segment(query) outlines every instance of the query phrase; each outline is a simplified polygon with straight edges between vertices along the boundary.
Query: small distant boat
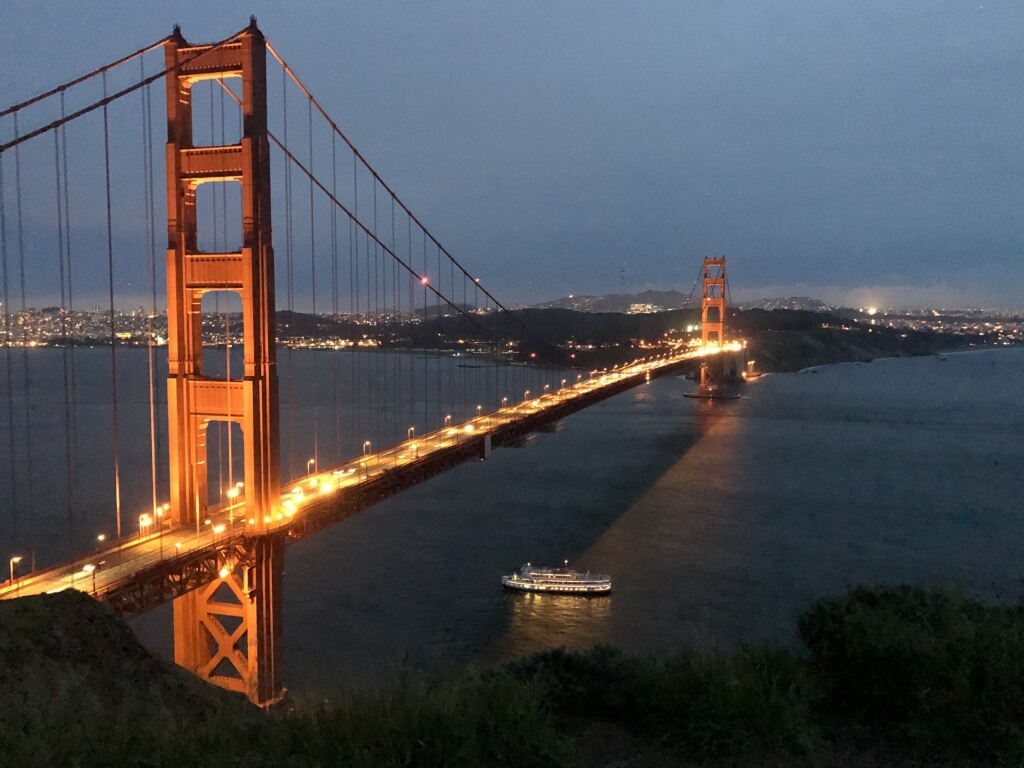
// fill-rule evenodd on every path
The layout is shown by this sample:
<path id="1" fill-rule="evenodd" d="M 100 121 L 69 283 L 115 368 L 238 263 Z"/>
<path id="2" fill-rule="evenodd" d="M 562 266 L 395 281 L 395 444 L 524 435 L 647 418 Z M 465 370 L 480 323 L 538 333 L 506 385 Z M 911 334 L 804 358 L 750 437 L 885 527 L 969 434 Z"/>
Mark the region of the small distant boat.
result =
<path id="1" fill-rule="evenodd" d="M 522 591 L 597 595 L 609 593 L 611 589 L 611 578 L 607 575 L 588 572 L 582 573 L 568 568 L 567 560 L 564 567 L 558 568 L 533 567 L 531 563 L 527 563 L 516 572 L 510 575 L 502 576 L 502 585 L 508 589 Z"/>

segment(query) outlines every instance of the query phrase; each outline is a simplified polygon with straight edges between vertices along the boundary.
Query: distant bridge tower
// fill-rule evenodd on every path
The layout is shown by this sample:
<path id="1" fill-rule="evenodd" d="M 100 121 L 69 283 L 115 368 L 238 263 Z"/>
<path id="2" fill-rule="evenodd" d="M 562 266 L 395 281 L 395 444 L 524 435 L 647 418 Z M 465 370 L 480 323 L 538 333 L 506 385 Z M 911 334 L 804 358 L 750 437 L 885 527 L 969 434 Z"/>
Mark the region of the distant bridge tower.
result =
<path id="1" fill-rule="evenodd" d="M 282 694 L 278 679 L 283 541 L 267 531 L 267 524 L 275 519 L 280 505 L 278 388 L 276 371 L 274 275 L 271 231 L 269 147 L 267 133 L 266 43 L 254 20 L 235 40 L 217 46 L 189 45 L 177 27 L 165 44 L 168 140 L 166 149 L 168 221 L 167 279 L 168 309 L 168 425 L 172 522 L 201 529 L 208 501 L 206 432 L 210 421 L 239 423 L 243 436 L 245 508 L 251 534 L 240 552 L 219 554 L 223 577 L 174 601 L 175 661 L 208 681 L 243 693 L 260 706 L 272 703 Z M 212 378 L 204 373 L 202 351 L 202 295 L 212 291 L 232 291 L 241 296 L 244 338 L 244 376 L 230 380 Z M 241 77 L 243 130 L 239 145 L 196 147 L 193 142 L 192 87 L 198 81 Z M 242 246 L 238 252 L 206 253 L 198 250 L 196 195 L 199 185 L 210 182 L 237 182 L 241 184 Z"/>
<path id="2" fill-rule="evenodd" d="M 725 342 L 724 332 L 726 281 L 726 258 L 722 257 L 704 257 L 701 323 L 702 331 L 702 346 L 706 349 L 712 345 L 722 346 Z M 714 356 L 710 361 L 705 358 L 701 365 L 699 396 L 712 397 L 719 393 L 724 377 L 724 357 L 721 353 Z"/>

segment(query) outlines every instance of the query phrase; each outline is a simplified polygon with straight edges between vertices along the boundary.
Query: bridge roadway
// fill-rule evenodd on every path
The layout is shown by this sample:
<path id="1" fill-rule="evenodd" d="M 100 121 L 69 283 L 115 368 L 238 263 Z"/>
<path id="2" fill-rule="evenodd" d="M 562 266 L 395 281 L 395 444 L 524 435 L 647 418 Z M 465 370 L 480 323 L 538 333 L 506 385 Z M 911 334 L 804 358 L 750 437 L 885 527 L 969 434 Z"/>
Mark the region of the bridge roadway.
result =
<path id="1" fill-rule="evenodd" d="M 686 349 L 596 374 L 538 396 L 408 440 L 376 453 L 367 453 L 337 467 L 315 472 L 292 482 L 282 492 L 281 510 L 275 520 L 266 519 L 266 534 L 283 536 L 287 545 L 464 462 L 485 457 L 491 448 L 510 444 L 574 412 L 654 378 L 680 372 L 701 357 L 719 350 Z M 255 520 L 246 516 L 245 501 L 210 509 L 201 524 L 171 528 L 165 525 L 84 556 L 17 579 L 0 587 L 0 599 L 59 591 L 74 587 L 110 604 L 119 613 L 138 614 L 227 574 L 224 569 L 245 566 Z M 725 348 L 739 349 L 738 343 Z"/>

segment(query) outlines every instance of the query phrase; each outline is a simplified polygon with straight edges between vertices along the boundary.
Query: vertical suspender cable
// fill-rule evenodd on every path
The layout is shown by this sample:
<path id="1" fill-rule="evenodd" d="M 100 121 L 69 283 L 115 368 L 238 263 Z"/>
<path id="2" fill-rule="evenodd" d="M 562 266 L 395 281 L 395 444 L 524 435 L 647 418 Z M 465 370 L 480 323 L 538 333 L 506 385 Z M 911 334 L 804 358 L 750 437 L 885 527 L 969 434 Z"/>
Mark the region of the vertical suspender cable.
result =
<path id="1" fill-rule="evenodd" d="M 154 205 L 151 175 L 153 171 L 151 150 L 150 115 L 147 105 L 149 86 L 140 92 L 143 129 L 142 141 L 143 149 L 143 175 L 146 236 L 148 285 L 151 296 L 155 293 L 155 256 L 153 243 L 154 235 Z M 155 522 L 159 527 L 163 524 L 157 514 L 157 473 L 154 357 L 152 320 L 155 314 L 155 299 L 147 315 L 147 350 L 151 486 L 151 504 Z M 145 70 L 144 57 L 140 57 L 140 77 L 145 79 Z"/>
<path id="2" fill-rule="evenodd" d="M 401 372 L 402 354 L 396 354 L 394 362 L 394 394 L 395 398 L 394 433 L 397 437 L 401 435 L 401 414 L 400 410 L 401 396 Z M 397 333 L 401 323 L 400 298 L 398 284 L 398 274 L 397 265 L 392 264 L 392 308 L 393 312 L 392 337 L 389 341 L 393 350 L 395 348 L 394 337 Z M 395 218 L 396 210 L 394 198 L 392 196 L 391 220 L 392 250 L 397 253 L 398 249 L 396 238 L 396 222 Z"/>
<path id="3" fill-rule="evenodd" d="M 340 444 L 339 399 L 339 371 L 340 355 L 336 344 L 332 350 L 333 416 L 334 440 L 334 449 L 331 464 L 337 463 L 341 459 Z M 331 224 L 332 280 L 332 317 L 337 325 L 339 317 L 339 309 L 337 217 L 337 206 L 331 206 L 332 215 Z M 332 195 L 337 199 L 337 182 L 336 139 L 332 132 Z"/>
<path id="4" fill-rule="evenodd" d="M 70 400 L 68 366 L 68 321 L 66 307 L 65 242 L 63 203 L 63 180 L 60 151 L 60 133 L 56 129 L 53 134 L 54 142 L 55 189 L 57 220 L 59 276 L 60 290 L 60 317 L 62 357 L 62 372 L 64 409 L 65 497 L 68 552 L 73 554 L 75 533 L 74 526 L 73 486 L 72 479 L 73 471 L 70 420 Z"/>
<path id="5" fill-rule="evenodd" d="M 423 328 L 427 329 L 429 320 L 428 307 L 428 291 L 427 286 L 429 281 L 427 260 L 426 237 L 426 232 L 423 230 L 423 273 L 421 281 L 423 286 Z M 424 388 L 424 429 L 429 430 L 430 424 L 428 412 L 429 406 L 429 375 L 427 365 L 428 359 L 426 354 L 424 354 L 424 366 L 423 370 Z M 425 331 L 422 335 L 425 341 Z"/>
<path id="6" fill-rule="evenodd" d="M 9 456 L 8 468 L 11 493 L 12 533 L 17 537 L 19 516 L 18 474 L 16 470 L 17 458 L 16 449 L 13 398 L 13 368 L 11 318 L 9 296 L 9 283 L 5 191 L 3 169 L 3 154 L 0 152 L 0 269 L 2 275 L 4 333 L 5 370 L 6 382 L 5 388 L 8 420 Z"/>
<path id="7" fill-rule="evenodd" d="M 148 245 L 150 282 L 150 315 L 154 320 L 157 316 L 157 276 L 156 247 L 155 176 L 154 172 L 152 94 L 151 89 L 148 85 L 145 90 L 146 132 L 145 144 L 147 153 L 149 213 L 150 219 L 148 227 L 149 237 Z M 157 396 L 157 378 L 153 333 L 150 329 L 150 365 L 152 372 L 150 387 L 151 416 L 152 426 L 152 460 L 157 480 L 154 489 L 158 483 L 162 466 L 160 433 L 158 425 L 162 424 L 160 404 L 162 399 Z"/>
<path id="8" fill-rule="evenodd" d="M 349 237 L 349 328 L 351 334 L 355 335 L 357 311 L 355 297 L 355 273 L 354 268 L 356 257 L 355 237 L 353 222 L 350 217 L 348 221 Z M 351 403 L 352 427 L 354 434 L 358 436 L 358 411 L 356 407 L 357 399 L 356 395 L 357 389 L 356 354 L 355 340 L 351 338 L 352 344 L 349 356 L 348 355 L 351 381 L 348 401 Z"/>
<path id="9" fill-rule="evenodd" d="M 308 102 L 307 118 L 308 122 L 309 168 L 309 210 L 311 283 L 312 299 L 311 306 L 314 328 L 314 337 L 318 336 L 319 324 L 316 299 L 317 290 L 316 275 L 316 251 L 314 205 L 312 103 Z M 312 360 L 313 414 L 313 451 L 314 467 L 319 471 L 319 447 L 318 432 L 319 428 L 318 413 L 318 374 L 317 351 L 315 343 L 311 350 Z"/>
<path id="10" fill-rule="evenodd" d="M 442 354 L 438 359 L 436 369 L 438 408 L 438 420 L 442 421 L 444 417 L 451 410 L 446 410 L 446 399 L 443 392 L 443 372 L 442 365 L 450 366 L 451 356 Z M 436 317 L 435 326 L 439 343 L 441 341 L 440 334 L 443 321 L 441 300 L 435 295 Z M 438 291 L 443 292 L 443 285 L 440 248 L 437 247 L 437 269 Z M 451 404 L 448 400 L 447 409 L 451 409 Z"/>
<path id="11" fill-rule="evenodd" d="M 377 243 L 379 239 L 378 228 L 378 214 L 377 183 L 375 178 L 373 185 L 373 234 L 375 242 L 373 247 L 374 259 L 373 281 L 374 295 L 374 335 L 379 345 L 381 337 L 380 290 L 380 281 L 378 277 L 378 266 L 381 262 L 381 254 Z M 381 396 L 382 408 L 375 408 L 376 422 L 374 433 L 375 444 L 379 444 L 383 438 L 381 427 L 382 410 L 385 424 L 387 419 L 387 389 L 386 382 L 382 382 L 380 374 L 381 355 L 378 347 L 373 354 L 374 372 L 373 388 L 369 391 L 375 391 L 377 387 L 382 387 Z"/>
<path id="12" fill-rule="evenodd" d="M 113 434 L 112 443 L 114 458 L 114 483 L 117 543 L 120 549 L 122 537 L 119 450 L 119 425 L 116 342 L 114 297 L 114 283 L 110 165 L 108 104 L 103 104 L 105 188 L 107 241 L 107 252 L 111 362 Z M 104 99 L 107 94 L 106 73 L 102 75 Z"/>
<path id="13" fill-rule="evenodd" d="M 409 410 L 409 420 L 416 426 L 416 360 L 415 356 L 409 362 L 409 396 L 413 403 Z M 414 293 L 416 286 L 412 273 L 408 277 L 409 285 L 409 327 L 414 334 L 416 330 L 416 297 Z M 413 264 L 413 219 L 406 215 L 406 237 L 408 252 L 406 258 L 409 263 Z"/>
<path id="14" fill-rule="evenodd" d="M 69 190 L 70 184 L 68 171 L 66 125 L 62 123 L 60 127 L 62 161 L 64 229 L 66 254 L 65 263 L 66 267 L 67 305 L 68 316 L 74 323 L 74 299 L 73 280 Z M 77 400 L 76 353 L 74 345 L 66 344 L 65 351 L 69 364 L 67 370 L 70 386 L 70 422 L 69 427 L 72 450 L 72 475 L 77 474 L 78 460 Z M 64 94 L 61 92 L 61 119 L 65 117 L 65 105 Z M 73 486 L 78 485 L 72 481 Z"/>
<path id="15" fill-rule="evenodd" d="M 31 386 L 28 353 L 27 332 L 27 324 L 22 324 L 21 354 L 23 373 L 22 381 L 23 387 L 23 406 L 25 414 L 25 445 L 27 461 L 26 467 L 27 503 L 28 518 L 32 518 L 34 511 L 33 453 L 32 426 Z M 14 154 L 15 160 L 16 211 L 17 235 L 19 254 L 20 292 L 20 310 L 24 318 L 27 311 L 22 194 L 21 181 L 20 147 L 15 147 Z M 18 137 L 18 114 L 14 114 L 14 134 Z"/>
<path id="16" fill-rule="evenodd" d="M 286 354 L 288 377 L 289 420 L 288 431 L 288 463 L 289 475 L 294 475 L 296 455 L 295 444 L 296 401 L 295 392 L 295 378 L 293 354 L 294 298 L 293 273 L 293 236 L 291 164 L 286 157 L 285 162 L 286 238 L 286 277 L 287 307 L 289 315 Z M 282 71 L 283 126 L 284 144 L 288 146 L 288 128 L 287 83 L 286 75 Z"/>
<path id="17" fill-rule="evenodd" d="M 352 283 L 354 287 L 354 330 L 356 337 L 353 349 L 353 404 L 355 419 L 356 438 L 361 442 L 365 439 L 362 428 L 362 411 L 360 395 L 361 378 L 358 373 L 361 362 L 361 354 L 359 350 L 360 335 L 358 330 L 363 326 L 359 317 L 361 310 L 360 281 L 359 248 L 359 234 L 353 227 L 353 247 L 351 264 L 354 270 L 352 277 Z M 358 219 L 358 171 L 355 158 L 353 155 L 353 195 L 355 218 Z"/>

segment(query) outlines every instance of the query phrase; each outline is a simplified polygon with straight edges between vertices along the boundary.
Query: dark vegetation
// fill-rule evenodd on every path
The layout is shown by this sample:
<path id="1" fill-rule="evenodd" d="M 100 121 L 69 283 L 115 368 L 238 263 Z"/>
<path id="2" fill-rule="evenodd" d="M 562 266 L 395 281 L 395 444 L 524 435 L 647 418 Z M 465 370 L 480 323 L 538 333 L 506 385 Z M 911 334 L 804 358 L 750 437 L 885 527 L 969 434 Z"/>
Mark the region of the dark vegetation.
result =
<path id="1" fill-rule="evenodd" d="M 600 313 L 554 308 L 516 309 L 514 317 L 501 312 L 482 315 L 429 317 L 425 322 L 384 324 L 377 326 L 359 325 L 350 320 L 285 312 L 278 312 L 279 338 L 376 338 L 387 347 L 412 349 L 461 349 L 485 347 L 499 339 L 518 341 L 516 359 L 583 368 L 603 367 L 628 361 L 656 350 L 638 348 L 638 344 L 692 337 L 685 329 L 700 323 L 699 309 L 682 309 L 644 314 Z M 749 355 L 761 371 L 792 371 L 814 365 L 841 362 L 866 362 L 878 357 L 926 355 L 995 343 L 985 336 L 896 329 L 862 323 L 855 318 L 822 312 L 775 309 L 730 310 L 727 320 L 727 334 L 749 339 Z M 507 352 L 503 344 L 493 344 L 495 354 Z"/>
<path id="2" fill-rule="evenodd" d="M 681 652 L 665 658 L 632 655 L 604 646 L 586 652 L 548 651 L 490 670 L 440 682 L 405 673 L 379 693 L 345 693 L 336 700 L 312 705 L 293 702 L 271 713 L 258 712 L 239 697 L 210 687 L 148 654 L 127 627 L 83 594 L 67 592 L 0 603 L 0 766 L 552 766 L 839 765 L 1019 765 L 1024 758 L 1024 607 L 982 605 L 955 591 L 881 587 L 855 589 L 844 597 L 818 601 L 799 620 L 805 651 L 771 647 L 744 648 L 732 655 Z"/>

